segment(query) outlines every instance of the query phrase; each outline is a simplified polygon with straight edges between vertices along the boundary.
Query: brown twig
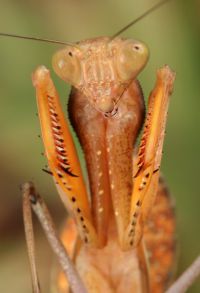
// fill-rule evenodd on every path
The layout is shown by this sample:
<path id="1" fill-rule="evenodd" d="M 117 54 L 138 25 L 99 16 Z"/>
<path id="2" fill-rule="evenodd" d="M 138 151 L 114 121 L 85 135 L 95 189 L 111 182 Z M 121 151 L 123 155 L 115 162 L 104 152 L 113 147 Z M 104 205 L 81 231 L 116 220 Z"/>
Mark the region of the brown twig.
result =
<path id="1" fill-rule="evenodd" d="M 200 274 L 200 257 L 199 255 L 196 259 L 186 271 L 177 279 L 174 283 L 166 292 L 167 293 L 183 293 L 193 284 L 196 279 Z"/>
<path id="2" fill-rule="evenodd" d="M 27 187 L 27 185 L 23 185 L 25 186 L 22 186 L 23 192 L 23 215 L 25 234 L 26 239 L 28 254 L 31 272 L 32 288 L 33 293 L 39 293 L 41 292 L 39 283 L 38 274 L 36 269 L 35 256 L 35 245 L 33 229 L 32 214 L 30 201 L 29 196 L 30 191 Z"/>
<path id="3" fill-rule="evenodd" d="M 54 252 L 57 256 L 60 264 L 68 280 L 73 293 L 87 293 L 84 285 L 77 271 L 68 255 L 66 250 L 58 236 L 51 216 L 45 203 L 38 193 L 36 191 L 32 182 L 28 182 L 23 185 L 22 188 L 24 199 L 25 204 L 22 206 L 26 209 L 29 201 L 28 214 L 30 219 L 30 204 L 32 208 L 37 216 L 44 231 L 51 247 Z M 35 287 L 38 282 L 35 266 L 34 244 L 30 244 L 32 235 L 27 243 L 31 246 L 28 247 L 29 255 L 29 259 L 31 263 L 32 279 L 32 283 L 35 282 L 33 287 Z M 28 223 L 29 228 L 32 228 L 32 224 Z M 41 291 L 32 291 L 35 293 Z M 25 209 L 24 215 L 26 213 Z M 25 227 L 27 224 L 25 222 Z M 27 220 L 27 217 L 24 219 Z"/>

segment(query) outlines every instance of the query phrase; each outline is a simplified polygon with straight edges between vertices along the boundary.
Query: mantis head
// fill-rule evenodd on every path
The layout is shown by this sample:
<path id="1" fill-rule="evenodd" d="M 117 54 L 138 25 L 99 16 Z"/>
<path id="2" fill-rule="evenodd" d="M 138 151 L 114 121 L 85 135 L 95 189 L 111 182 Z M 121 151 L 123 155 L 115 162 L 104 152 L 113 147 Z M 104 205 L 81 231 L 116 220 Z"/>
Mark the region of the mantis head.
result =
<path id="1" fill-rule="evenodd" d="M 136 79 L 138 75 L 147 63 L 149 54 L 146 45 L 143 43 L 135 40 L 118 38 L 112 39 L 102 37 L 96 39 L 88 40 L 77 43 L 76 46 L 68 46 L 56 52 L 53 58 L 53 67 L 58 76 L 66 82 L 72 84 L 77 89 L 83 92 L 93 106 L 99 111 L 105 114 L 111 114 L 115 113 L 120 98 L 132 80 Z"/>

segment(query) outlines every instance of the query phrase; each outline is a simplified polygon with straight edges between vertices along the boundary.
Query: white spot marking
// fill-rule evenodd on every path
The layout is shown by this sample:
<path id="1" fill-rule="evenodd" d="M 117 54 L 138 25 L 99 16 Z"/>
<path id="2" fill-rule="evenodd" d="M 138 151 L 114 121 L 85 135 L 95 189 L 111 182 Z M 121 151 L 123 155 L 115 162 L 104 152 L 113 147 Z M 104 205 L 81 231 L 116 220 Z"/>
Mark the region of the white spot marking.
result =
<path id="1" fill-rule="evenodd" d="M 132 113 L 128 113 L 123 117 L 128 120 L 130 119 L 133 119 L 135 115 L 132 114 Z"/>
<path id="2" fill-rule="evenodd" d="M 100 194 L 98 195 L 101 195 L 105 192 L 101 189 L 98 193 Z"/>
<path id="3" fill-rule="evenodd" d="M 99 172 L 98 176 L 100 177 L 104 174 L 102 172 Z"/>
<path id="4" fill-rule="evenodd" d="M 61 59 L 58 63 L 58 67 L 61 69 L 62 69 L 65 63 L 64 60 Z"/>
<path id="5" fill-rule="evenodd" d="M 102 150 L 98 150 L 97 153 L 98 156 L 100 156 L 102 152 L 100 151 Z"/>
<path id="6" fill-rule="evenodd" d="M 102 207 L 98 209 L 98 212 L 101 213 L 103 212 L 103 207 Z"/>

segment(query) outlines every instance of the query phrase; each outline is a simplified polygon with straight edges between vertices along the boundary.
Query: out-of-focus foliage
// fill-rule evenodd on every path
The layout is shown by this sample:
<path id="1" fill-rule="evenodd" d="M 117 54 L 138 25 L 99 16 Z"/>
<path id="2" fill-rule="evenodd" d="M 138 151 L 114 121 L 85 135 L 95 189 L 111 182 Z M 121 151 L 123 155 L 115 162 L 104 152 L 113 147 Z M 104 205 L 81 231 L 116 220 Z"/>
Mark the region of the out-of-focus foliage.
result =
<path id="1" fill-rule="evenodd" d="M 200 84 L 199 80 L 200 72 L 200 4 L 198 0 L 186 1 L 173 0 L 124 33 L 124 37 L 140 39 L 148 44 L 151 54 L 149 63 L 140 78 L 146 98 L 152 88 L 155 80 L 156 69 L 164 64 L 168 64 L 176 71 L 177 75 L 174 92 L 170 105 L 162 168 L 176 202 L 178 231 L 177 236 L 179 243 L 178 273 L 182 272 L 200 252 L 200 237 L 199 228 L 200 214 L 199 210 L 200 204 L 199 174 L 200 156 L 200 125 L 199 120 L 200 98 Z M 23 232 L 19 186 L 24 181 L 33 180 L 41 192 L 54 207 L 54 211 L 58 210 L 64 212 L 52 183 L 52 179 L 41 171 L 46 163 L 41 154 L 43 150 L 42 142 L 37 137 L 40 131 L 36 110 L 35 94 L 31 82 L 31 73 L 37 65 L 44 64 L 52 70 L 51 63 L 51 56 L 58 46 L 41 43 L 31 42 L 14 39 L 0 38 L 0 93 L 1 97 L 0 118 L 1 132 L 0 155 L 0 240 L 0 292 L 18 293 L 30 292 L 30 281 Z M 111 0 L 107 1 L 81 0 L 62 0 L 57 1 L 37 0 L 0 0 L 0 31 L 41 37 L 52 38 L 68 41 L 77 41 L 82 39 L 106 35 L 111 35 L 151 6 L 157 2 L 153 0 Z M 42 250 L 42 244 L 39 255 L 39 267 L 43 279 L 47 278 L 49 263 L 46 247 Z M 61 95 L 64 107 L 69 88 L 52 73 L 53 77 Z M 189 291 L 194 293 L 200 292 L 200 285 L 198 281 Z M 47 286 L 43 292 L 49 291 Z M 42 286 L 46 286 L 44 280 Z"/>

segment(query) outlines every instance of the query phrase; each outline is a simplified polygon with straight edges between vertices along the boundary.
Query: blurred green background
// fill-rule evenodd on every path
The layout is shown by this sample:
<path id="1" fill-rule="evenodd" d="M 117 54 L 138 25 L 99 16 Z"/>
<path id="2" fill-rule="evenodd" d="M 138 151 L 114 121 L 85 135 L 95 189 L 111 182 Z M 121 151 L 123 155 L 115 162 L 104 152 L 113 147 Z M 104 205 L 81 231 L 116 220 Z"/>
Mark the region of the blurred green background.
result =
<path id="1" fill-rule="evenodd" d="M 166 178 L 176 202 L 177 218 L 177 235 L 179 246 L 178 275 L 194 260 L 200 251 L 200 191 L 199 187 L 200 141 L 200 124 L 199 120 L 200 98 L 200 0 L 184 1 L 173 0 L 124 33 L 122 37 L 135 38 L 146 42 L 151 52 L 149 63 L 139 78 L 143 87 L 146 99 L 153 86 L 155 79 L 156 69 L 164 64 L 169 64 L 177 73 L 174 93 L 171 99 L 162 165 L 162 170 Z M 46 163 L 41 154 L 43 150 L 42 142 L 37 136 L 40 132 L 34 91 L 31 81 L 31 72 L 40 64 L 44 64 L 52 70 L 51 63 L 51 55 L 57 50 L 58 46 L 54 45 L 0 37 L 0 93 L 1 97 L 0 116 L 1 139 L 0 146 L 0 292 L 19 293 L 31 292 L 30 278 L 23 230 L 21 206 L 21 198 L 19 186 L 24 181 L 33 180 L 49 204 L 54 215 L 64 216 L 65 212 L 61 204 L 52 182 L 52 178 L 41 171 Z M 0 31 L 5 32 L 71 41 L 106 35 L 111 35 L 157 2 L 153 0 L 62 0 L 54 1 L 40 0 L 0 0 Z M 51 253 L 40 231 L 37 227 L 37 238 L 38 262 L 43 292 L 49 292 L 48 283 L 48 269 L 51 263 Z M 54 79 L 61 96 L 65 109 L 66 99 L 70 89 L 52 73 Z M 189 292 L 195 293 L 200 292 L 200 282 L 196 282 Z"/>

